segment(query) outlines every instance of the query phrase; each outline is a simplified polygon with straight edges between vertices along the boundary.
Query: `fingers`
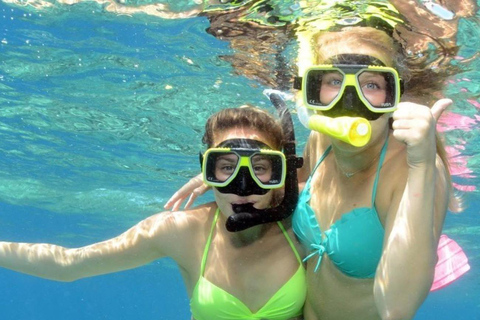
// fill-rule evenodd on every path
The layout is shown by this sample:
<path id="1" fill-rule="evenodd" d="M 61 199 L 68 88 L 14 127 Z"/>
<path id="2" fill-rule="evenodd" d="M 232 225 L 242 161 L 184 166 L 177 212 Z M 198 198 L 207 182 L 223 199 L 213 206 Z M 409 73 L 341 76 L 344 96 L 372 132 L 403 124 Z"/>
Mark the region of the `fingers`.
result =
<path id="1" fill-rule="evenodd" d="M 397 110 L 393 114 L 394 120 L 403 119 L 418 119 L 419 115 L 427 116 L 427 110 L 437 122 L 438 120 L 446 108 L 450 106 L 454 102 L 450 99 L 440 99 L 430 108 L 422 105 L 408 102 L 403 102 L 399 104 Z"/>
<path id="2" fill-rule="evenodd" d="M 401 119 L 397 119 L 392 123 L 392 127 L 395 131 L 396 130 L 408 129 L 415 126 L 416 119 L 411 119 L 399 118 Z"/>
<path id="3" fill-rule="evenodd" d="M 398 105 L 398 109 L 393 114 L 393 122 L 392 127 L 394 130 L 394 135 L 398 140 L 408 144 L 411 143 L 417 142 L 425 137 L 426 132 L 430 130 L 429 128 L 435 128 L 435 124 L 438 120 L 446 108 L 452 104 L 452 100 L 448 99 L 440 99 L 431 108 L 418 104 L 406 102 L 403 102 Z"/>
<path id="4" fill-rule="evenodd" d="M 173 207 L 176 203 L 179 200 L 177 200 L 179 197 L 179 192 L 175 192 L 173 196 L 169 198 L 169 199 L 164 206 L 164 209 L 169 209 Z"/>
<path id="5" fill-rule="evenodd" d="M 396 139 L 408 145 L 418 144 L 421 140 L 425 138 L 430 127 L 434 120 L 433 116 L 429 108 L 425 106 L 413 103 L 404 102 L 399 104 L 397 109 L 394 113 L 392 127 L 394 129 L 393 134 Z"/>
<path id="6" fill-rule="evenodd" d="M 428 115 L 430 112 L 428 107 L 418 104 L 407 102 L 401 102 L 398 106 L 396 111 L 394 111 L 393 116 L 394 121 L 413 120 L 417 119 L 421 113 L 424 115 Z"/>
<path id="7" fill-rule="evenodd" d="M 204 193 L 198 190 L 202 187 L 198 187 L 200 188 L 195 189 L 190 195 L 187 202 L 184 207 L 184 209 L 189 209 L 194 202 L 196 198 L 202 194 Z"/>
<path id="8" fill-rule="evenodd" d="M 439 121 L 438 120 L 443 112 L 444 112 L 446 108 L 450 106 L 453 102 L 451 99 L 440 99 L 432 106 L 431 111 L 432 114 L 435 119 L 435 121 Z"/>
<path id="9" fill-rule="evenodd" d="M 193 191 L 189 198 L 189 199 L 184 208 L 186 209 L 190 208 L 196 198 L 197 198 L 207 192 L 210 188 L 210 187 L 206 185 L 202 185 L 194 190 Z"/>
<path id="10" fill-rule="evenodd" d="M 185 198 L 183 196 L 182 198 L 176 201 L 175 202 L 171 209 L 171 211 L 179 211 L 182 203 L 183 202 Z"/>
<path id="11" fill-rule="evenodd" d="M 176 211 L 180 210 L 181 205 L 188 196 L 188 200 L 184 208 L 187 209 L 191 206 L 196 198 L 204 193 L 210 188 L 203 184 L 202 174 L 200 174 L 193 178 L 183 186 L 168 200 L 164 206 L 165 209 L 171 209 L 172 211 Z"/>
<path id="12" fill-rule="evenodd" d="M 195 192 L 193 193 L 189 196 L 188 200 L 185 205 L 184 208 L 185 209 L 189 209 L 194 202 L 195 200 L 198 196 Z"/>
<path id="13" fill-rule="evenodd" d="M 194 189 L 190 195 L 187 202 L 186 203 L 184 207 L 184 209 L 187 209 L 191 207 L 191 206 L 194 202 L 197 197 L 202 194 L 199 190 L 201 187 Z"/>
<path id="14" fill-rule="evenodd" d="M 418 136 L 413 136 L 411 132 L 408 128 L 404 128 L 406 129 L 396 129 L 393 131 L 393 135 L 397 140 L 406 144 L 407 145 L 411 144 L 416 141 L 418 141 L 420 140 Z"/>
<path id="15" fill-rule="evenodd" d="M 426 106 L 418 104 L 406 102 L 399 103 L 397 110 L 393 114 L 393 121 L 392 125 L 393 131 L 393 136 L 399 141 L 407 145 L 407 161 L 410 166 L 416 166 L 435 161 L 436 155 L 435 141 L 436 123 L 444 111 L 452 102 L 450 99 L 440 99 L 430 108 Z"/>

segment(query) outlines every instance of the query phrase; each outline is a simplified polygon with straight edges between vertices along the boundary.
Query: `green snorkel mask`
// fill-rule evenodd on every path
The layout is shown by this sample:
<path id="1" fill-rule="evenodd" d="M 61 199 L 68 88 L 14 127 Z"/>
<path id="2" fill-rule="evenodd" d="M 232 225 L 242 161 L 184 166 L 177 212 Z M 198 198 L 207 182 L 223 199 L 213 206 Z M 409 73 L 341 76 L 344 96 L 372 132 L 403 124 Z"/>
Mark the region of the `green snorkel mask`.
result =
<path id="1" fill-rule="evenodd" d="M 400 97 L 403 92 L 403 84 L 395 68 L 386 67 L 380 60 L 370 56 L 353 54 L 342 54 L 332 58 L 330 64 L 312 66 L 305 71 L 304 76 L 295 78 L 294 88 L 303 90 L 303 102 L 306 107 L 315 111 L 321 111 L 323 115 L 334 118 L 342 116 L 359 117 L 369 120 L 377 120 L 382 114 L 393 112 L 400 101 Z"/>
<path id="2" fill-rule="evenodd" d="M 394 68 L 385 67 L 382 61 L 370 56 L 353 54 L 343 54 L 334 57 L 330 60 L 330 64 L 313 66 L 306 70 L 303 77 L 295 77 L 294 82 L 294 88 L 302 91 L 302 103 L 297 106 L 299 120 L 305 127 L 328 135 L 357 147 L 363 147 L 371 138 L 371 126 L 369 121 L 375 120 L 385 113 L 393 112 L 396 108 L 403 92 L 403 84 L 397 72 Z"/>
<path id="3" fill-rule="evenodd" d="M 214 148 L 209 148 L 201 158 L 203 179 L 205 184 L 209 186 L 214 187 L 221 193 L 230 193 L 242 196 L 248 196 L 252 194 L 262 195 L 273 189 L 281 188 L 284 184 L 286 175 L 286 159 L 284 153 L 280 151 L 273 150 L 267 145 L 259 141 L 250 139 L 230 139 L 223 142 L 218 146 Z"/>

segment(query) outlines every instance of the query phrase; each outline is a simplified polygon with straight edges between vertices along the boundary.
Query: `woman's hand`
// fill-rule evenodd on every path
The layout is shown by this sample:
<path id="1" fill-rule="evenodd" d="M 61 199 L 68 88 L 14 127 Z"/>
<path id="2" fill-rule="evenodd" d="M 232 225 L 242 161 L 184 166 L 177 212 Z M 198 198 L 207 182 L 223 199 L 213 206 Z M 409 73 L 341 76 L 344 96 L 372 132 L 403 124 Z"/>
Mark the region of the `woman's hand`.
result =
<path id="1" fill-rule="evenodd" d="M 423 165 L 429 162 L 435 161 L 436 153 L 436 143 L 435 139 L 436 127 L 436 123 L 443 112 L 448 106 L 452 104 L 452 100 L 448 99 L 441 99 L 434 104 L 431 109 L 426 106 L 413 103 L 405 102 L 400 103 L 397 110 L 393 114 L 394 121 L 392 126 L 394 130 L 393 134 L 396 139 L 407 145 L 407 162 L 411 168 Z"/>
<path id="2" fill-rule="evenodd" d="M 196 198 L 205 193 L 210 188 L 203 183 L 202 174 L 199 174 L 193 178 L 179 189 L 167 202 L 164 207 L 166 209 L 170 209 L 173 211 L 178 211 L 182 203 L 188 196 L 188 200 L 185 205 L 183 209 L 188 209 L 192 205 Z"/>

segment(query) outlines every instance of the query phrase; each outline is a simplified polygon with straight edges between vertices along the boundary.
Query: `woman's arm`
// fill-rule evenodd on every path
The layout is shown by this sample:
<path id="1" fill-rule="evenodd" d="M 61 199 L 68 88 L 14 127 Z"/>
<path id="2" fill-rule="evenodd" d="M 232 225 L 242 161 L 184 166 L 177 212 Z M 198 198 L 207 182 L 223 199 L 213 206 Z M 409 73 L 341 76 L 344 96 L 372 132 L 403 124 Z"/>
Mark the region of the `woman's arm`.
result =
<path id="1" fill-rule="evenodd" d="M 72 281 L 82 278 L 125 270 L 140 266 L 159 258 L 170 254 L 182 249 L 181 234 L 187 235 L 188 221 L 186 214 L 166 212 L 149 217 L 117 237 L 108 240 L 83 247 L 71 249 L 51 244 L 0 242 L 0 266 L 16 271 L 44 278 L 60 281 Z"/>
<path id="2" fill-rule="evenodd" d="M 394 137 L 407 145 L 407 157 L 408 171 L 406 183 L 394 188 L 393 198 L 386 217 L 384 251 L 375 277 L 374 294 L 376 304 L 382 319 L 411 319 L 427 295 L 431 287 L 437 258 L 436 251 L 448 204 L 448 200 L 445 169 L 441 161 L 437 161 L 435 137 L 435 131 L 436 122 L 445 108 L 452 102 L 445 99 L 437 102 L 431 109 L 427 107 L 410 103 L 401 103 L 398 109 L 394 114 Z"/>

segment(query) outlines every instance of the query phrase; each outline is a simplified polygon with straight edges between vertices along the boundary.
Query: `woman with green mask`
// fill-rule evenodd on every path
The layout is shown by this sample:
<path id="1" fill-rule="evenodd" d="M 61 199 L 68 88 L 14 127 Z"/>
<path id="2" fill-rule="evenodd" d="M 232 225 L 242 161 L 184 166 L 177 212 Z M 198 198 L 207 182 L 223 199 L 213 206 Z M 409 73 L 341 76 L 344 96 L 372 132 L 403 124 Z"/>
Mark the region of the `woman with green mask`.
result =
<path id="1" fill-rule="evenodd" d="M 291 220 L 275 215 L 293 209 L 298 195 L 295 152 L 281 152 L 284 146 L 293 147 L 291 123 L 283 126 L 273 116 L 262 110 L 254 107 L 242 107 L 222 110 L 208 119 L 203 141 L 208 147 L 202 158 L 203 178 L 214 189 L 215 201 L 189 210 L 159 213 L 147 218 L 117 237 L 80 248 L 67 248 L 53 244 L 0 242 L 0 266 L 5 268 L 43 278 L 59 281 L 70 281 L 139 267 L 162 257 L 170 257 L 178 264 L 189 297 L 193 320 L 261 319 L 284 320 L 300 320 L 306 295 L 305 269 L 300 258 L 303 254 L 291 228 Z M 281 202 L 275 194 L 285 185 L 285 195 Z M 260 217 L 260 222 L 253 219 L 244 220 L 243 215 Z"/>

